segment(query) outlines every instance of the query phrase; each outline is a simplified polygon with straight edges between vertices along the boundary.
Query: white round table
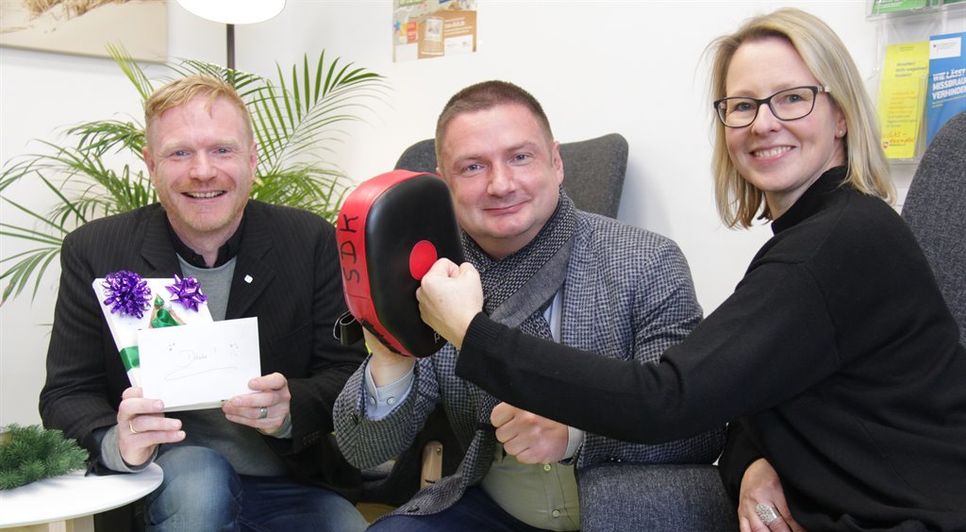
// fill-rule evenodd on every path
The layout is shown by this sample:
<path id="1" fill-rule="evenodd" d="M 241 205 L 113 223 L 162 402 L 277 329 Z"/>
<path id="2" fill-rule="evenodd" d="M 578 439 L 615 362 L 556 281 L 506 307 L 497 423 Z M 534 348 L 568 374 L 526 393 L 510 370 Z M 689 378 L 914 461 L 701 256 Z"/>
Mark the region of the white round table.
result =
<path id="1" fill-rule="evenodd" d="M 0 490 L 0 528 L 18 527 L 83 518 L 118 507 L 141 498 L 151 492 L 161 484 L 163 477 L 162 469 L 157 464 L 152 464 L 139 473 L 96 476 L 84 476 L 84 470 L 38 481 L 10 490 Z"/>

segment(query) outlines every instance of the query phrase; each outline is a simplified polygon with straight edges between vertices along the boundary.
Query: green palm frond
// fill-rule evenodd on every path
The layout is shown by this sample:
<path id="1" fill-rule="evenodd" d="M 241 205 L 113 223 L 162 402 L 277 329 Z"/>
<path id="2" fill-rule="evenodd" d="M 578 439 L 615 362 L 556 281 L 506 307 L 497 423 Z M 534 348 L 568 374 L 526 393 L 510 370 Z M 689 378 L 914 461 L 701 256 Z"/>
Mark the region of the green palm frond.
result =
<path id="1" fill-rule="evenodd" d="M 129 164 L 122 165 L 120 174 L 106 165 L 104 160 L 95 153 L 71 147 L 61 147 L 45 142 L 52 152 L 34 156 L 38 164 L 35 170 L 40 178 L 52 189 L 63 193 L 57 209 L 74 212 L 81 215 L 78 225 L 91 219 L 132 210 L 152 203 L 157 199 L 150 187 L 150 181 L 143 170 L 135 173 L 132 178 Z M 58 185 L 55 189 L 47 175 L 58 175 Z M 101 209 L 89 208 L 97 205 L 103 205 Z"/>
<path id="2" fill-rule="evenodd" d="M 44 174 L 53 166 L 57 168 L 56 159 L 46 154 L 28 156 L 10 167 L 10 172 L 4 171 L 0 176 L 0 191 L 21 178 L 33 174 L 54 195 L 54 199 L 57 205 L 65 208 L 66 215 L 61 217 L 45 217 L 26 207 L 4 195 L 0 195 L 3 200 L 42 224 L 45 230 L 57 229 L 57 233 L 61 238 L 74 227 L 88 221 L 82 213 L 74 208 L 73 203 L 63 192 L 60 187 L 51 182 Z M 71 216 L 79 223 L 73 226 L 66 225 L 66 219 Z"/>
<path id="3" fill-rule="evenodd" d="M 329 144 L 344 137 L 345 132 L 334 128 L 337 124 L 361 120 L 358 110 L 368 110 L 367 103 L 385 97 L 387 86 L 382 76 L 358 67 L 353 68 L 352 63 L 341 65 L 339 57 L 327 62 L 324 51 L 313 66 L 307 55 L 302 58 L 301 75 L 298 65 L 293 65 L 287 78 L 281 67 L 277 65 L 277 84 L 267 83 L 247 101 L 252 110 L 255 134 L 260 150 L 259 174 L 270 175 L 286 165 L 324 155 L 333 148 Z"/>
<path id="4" fill-rule="evenodd" d="M 34 279 L 32 295 L 35 297 L 43 277 L 52 261 L 56 258 L 60 251 L 63 238 L 71 228 L 63 224 L 44 217 L 18 203 L 3 196 L 3 201 L 37 221 L 41 228 L 36 230 L 31 228 L 4 223 L 0 224 L 0 236 L 10 237 L 40 244 L 42 246 L 0 259 L 0 264 L 16 261 L 0 275 L 0 280 L 7 279 L 1 296 L 0 303 L 7 300 L 11 295 L 18 296 L 24 289 L 32 277 Z M 69 201 L 46 180 L 45 182 L 62 201 Z"/>
<path id="5" fill-rule="evenodd" d="M 23 291 L 32 278 L 34 279 L 32 293 L 34 298 L 39 289 L 45 273 L 52 262 L 60 253 L 61 242 L 0 259 L 0 264 L 23 257 L 5 270 L 0 276 L 0 281 L 7 280 L 0 298 L 5 302 L 11 295 L 17 296 Z M 5 232 L 0 231 L 0 235 L 13 236 Z"/>
<path id="6" fill-rule="evenodd" d="M 72 191 L 72 206 L 60 205 L 51 212 L 54 217 L 70 208 L 82 213 L 86 218 L 93 219 L 129 211 L 157 202 L 156 192 L 150 185 L 150 178 L 142 171 L 132 172 L 129 165 L 123 165 L 119 174 L 109 168 L 91 176 L 74 175 L 72 180 L 63 182 L 62 189 Z"/>
<path id="7" fill-rule="evenodd" d="M 123 46 L 108 44 L 107 49 L 109 54 L 135 88 L 139 95 L 142 102 L 146 101 L 155 90 L 152 83 L 138 63 L 133 59 Z"/>
<path id="8" fill-rule="evenodd" d="M 382 76 L 336 58 L 328 60 L 324 51 L 314 62 L 307 56 L 287 74 L 277 65 L 277 81 L 201 61 L 186 59 L 165 67 L 174 78 L 195 74 L 215 76 L 232 84 L 249 107 L 260 155 L 251 197 L 267 202 L 304 208 L 332 221 L 348 190 L 344 173 L 327 160 L 347 137 L 343 124 L 362 120 L 362 115 L 373 112 L 372 104 L 384 98 L 389 88 Z M 0 304 L 32 285 L 34 296 L 51 262 L 58 256 L 65 234 L 90 220 L 139 208 L 158 201 L 144 166 L 142 151 L 146 143 L 144 125 L 137 120 L 108 119 L 85 122 L 64 129 L 65 143 L 39 141 L 43 150 L 6 161 L 0 171 L 0 200 L 29 219 L 28 225 L 0 224 L 0 236 L 33 243 L 37 247 L 0 259 L 5 268 L 0 275 L 5 283 Z M 108 46 L 108 51 L 144 103 L 155 90 L 155 84 L 171 80 L 152 80 L 121 46 Z M 23 181 L 37 181 L 48 194 L 43 212 L 11 198 L 11 185 Z"/>
<path id="9" fill-rule="evenodd" d="M 253 187 L 252 197 L 265 202 L 288 205 L 311 211 L 330 221 L 334 219 L 348 189 L 340 172 L 315 165 L 302 164 L 293 166 L 281 171 L 262 176 Z"/>
<path id="10" fill-rule="evenodd" d="M 19 211 L 24 213 L 29 217 L 34 218 L 41 228 L 37 230 L 21 226 L 14 226 L 6 223 L 1 224 L 4 228 L 2 234 L 9 236 L 14 236 L 18 238 L 35 242 L 57 244 L 62 243 L 62 238 L 75 227 L 66 224 L 64 219 L 50 219 L 40 215 L 24 206 L 7 198 L 3 198 L 4 202 L 10 205 Z"/>
<path id="11" fill-rule="evenodd" d="M 115 120 L 102 120 L 83 123 L 67 129 L 67 135 L 71 137 L 77 137 L 76 149 L 84 151 L 90 151 L 94 157 L 100 157 L 108 153 L 128 152 L 143 160 L 142 151 L 145 144 L 145 134 L 143 125 L 133 122 L 123 122 Z"/>
<path id="12" fill-rule="evenodd" d="M 242 98 L 247 101 L 251 94 L 258 92 L 264 83 L 264 78 L 257 75 L 237 70 L 229 69 L 220 65 L 196 60 L 186 59 L 175 65 L 167 65 L 179 78 L 194 74 L 201 74 L 217 78 L 227 82 L 232 85 Z"/>

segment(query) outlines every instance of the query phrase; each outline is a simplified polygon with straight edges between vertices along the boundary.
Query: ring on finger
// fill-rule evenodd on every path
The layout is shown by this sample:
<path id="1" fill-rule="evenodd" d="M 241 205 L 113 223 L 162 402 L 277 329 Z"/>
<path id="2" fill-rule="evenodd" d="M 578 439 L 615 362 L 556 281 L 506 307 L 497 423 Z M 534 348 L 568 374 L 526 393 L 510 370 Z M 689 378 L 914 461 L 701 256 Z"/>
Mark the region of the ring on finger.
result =
<path id="1" fill-rule="evenodd" d="M 129 420 L 129 429 L 132 434 L 138 434 L 139 432 L 133 426 L 133 420 Z"/>
<path id="2" fill-rule="evenodd" d="M 774 506 L 760 503 L 755 506 L 755 511 L 764 525 L 768 526 L 782 517 Z"/>
<path id="3" fill-rule="evenodd" d="M 263 419 L 267 418 L 268 414 L 268 407 L 259 407 L 259 412 L 258 419 Z"/>

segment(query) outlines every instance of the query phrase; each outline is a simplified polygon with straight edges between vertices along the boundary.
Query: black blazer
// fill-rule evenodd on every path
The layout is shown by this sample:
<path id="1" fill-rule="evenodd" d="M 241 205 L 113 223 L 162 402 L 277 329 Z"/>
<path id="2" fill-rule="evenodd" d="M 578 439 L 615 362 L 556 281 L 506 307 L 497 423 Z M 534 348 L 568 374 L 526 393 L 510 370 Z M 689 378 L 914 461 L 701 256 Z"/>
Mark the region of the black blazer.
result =
<path id="1" fill-rule="evenodd" d="M 257 316 L 259 321 L 259 344 L 263 375 L 278 371 L 287 377 L 291 394 L 292 439 L 264 438 L 290 468 L 293 476 L 301 481 L 332 488 L 354 500 L 360 481 L 358 472 L 345 462 L 333 441 L 332 405 L 345 382 L 366 355 L 360 343 L 353 347 L 343 347 L 332 337 L 332 324 L 345 309 L 333 226 L 307 211 L 270 205 L 252 200 L 245 208 L 245 226 L 232 281 L 225 319 Z M 97 220 L 80 227 L 65 238 L 61 256 L 62 272 L 47 360 L 47 380 L 40 397 L 40 411 L 45 427 L 63 430 L 66 436 L 79 440 L 96 463 L 100 450 L 96 430 L 114 425 L 122 391 L 130 385 L 110 332 L 91 286 L 94 279 L 124 268 L 146 277 L 171 277 L 182 272 L 159 203 L 126 213 Z"/>

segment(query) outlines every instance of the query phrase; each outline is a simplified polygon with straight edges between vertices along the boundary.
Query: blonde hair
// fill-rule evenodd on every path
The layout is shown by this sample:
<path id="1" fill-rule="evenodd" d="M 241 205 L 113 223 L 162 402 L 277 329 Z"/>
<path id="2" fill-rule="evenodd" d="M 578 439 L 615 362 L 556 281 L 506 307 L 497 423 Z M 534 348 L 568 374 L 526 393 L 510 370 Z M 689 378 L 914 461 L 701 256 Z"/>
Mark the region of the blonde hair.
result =
<path id="1" fill-rule="evenodd" d="M 743 43 L 770 37 L 782 38 L 792 45 L 813 75 L 830 90 L 828 95 L 846 119 L 847 135 L 843 138 L 848 172 L 844 182 L 861 192 L 879 197 L 891 203 L 894 199 L 894 190 L 889 177 L 889 170 L 881 145 L 875 110 L 869 98 L 857 69 L 845 46 L 836 34 L 819 18 L 794 8 L 785 8 L 747 20 L 735 33 L 718 38 L 708 46 L 713 53 L 711 81 L 712 101 L 726 96 L 726 76 L 733 56 Z M 712 166 L 717 208 L 722 221 L 728 226 L 750 227 L 760 210 L 762 218 L 771 219 L 762 191 L 741 177 L 728 152 L 725 137 L 725 126 L 714 116 L 715 138 Z"/>
<path id="2" fill-rule="evenodd" d="M 217 98 L 224 98 L 241 112 L 250 140 L 254 139 L 250 115 L 244 102 L 233 87 L 225 81 L 211 76 L 200 74 L 193 74 L 169 83 L 154 92 L 144 104 L 146 137 L 150 138 L 149 133 L 153 123 L 161 114 L 168 110 L 185 104 L 198 96 L 207 96 L 206 108 L 210 110 L 211 105 Z"/>

